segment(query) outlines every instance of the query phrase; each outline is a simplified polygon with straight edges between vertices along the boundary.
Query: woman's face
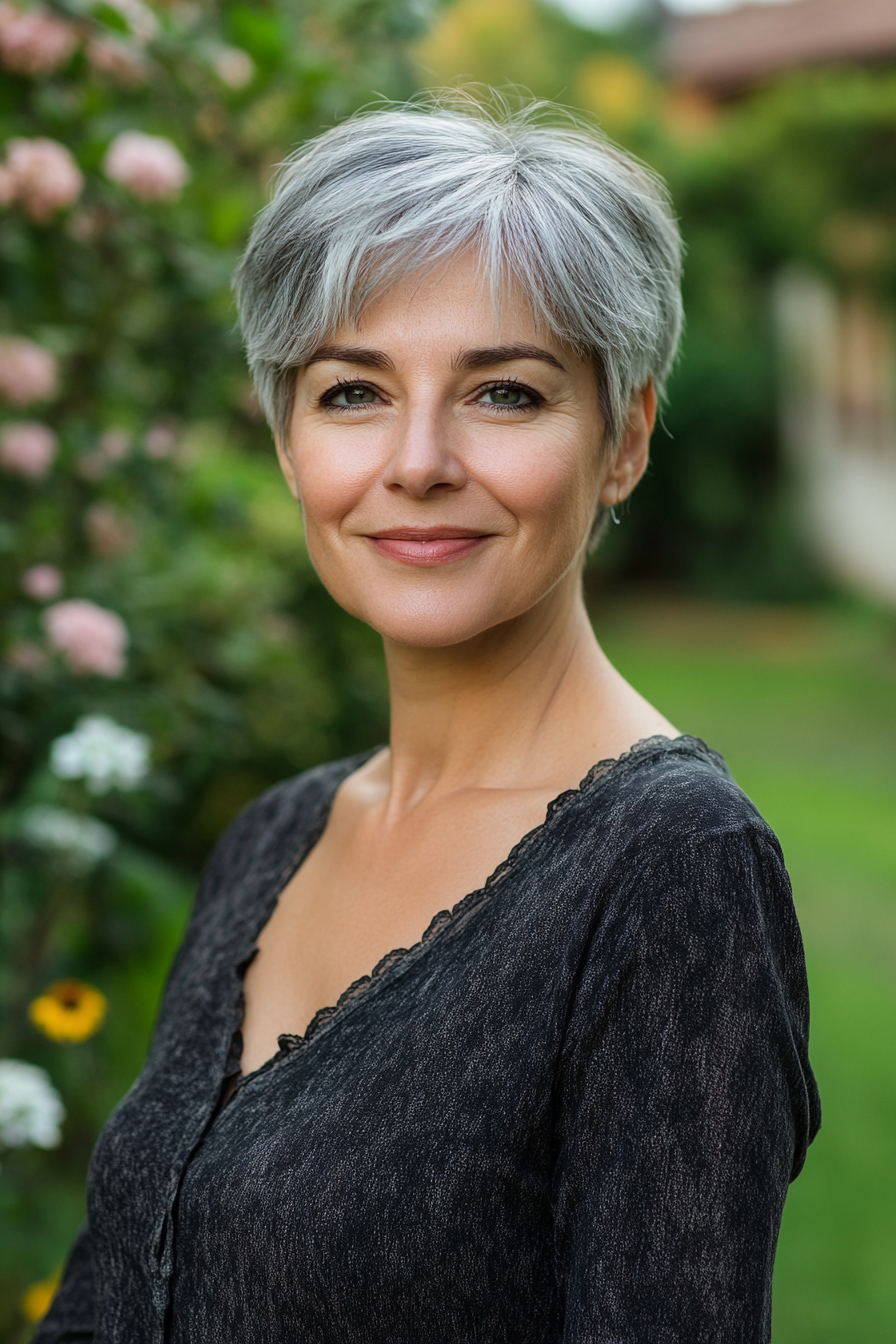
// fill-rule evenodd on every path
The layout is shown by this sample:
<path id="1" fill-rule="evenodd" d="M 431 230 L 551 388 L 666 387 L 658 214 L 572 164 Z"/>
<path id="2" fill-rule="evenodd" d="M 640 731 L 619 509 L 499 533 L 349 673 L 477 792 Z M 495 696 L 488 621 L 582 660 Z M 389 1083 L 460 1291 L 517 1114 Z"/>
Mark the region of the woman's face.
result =
<path id="1" fill-rule="evenodd" d="M 624 444 L 614 463 L 601 454 L 603 430 L 594 368 L 536 328 L 530 309 L 518 293 L 506 295 L 499 320 L 472 257 L 462 256 L 431 272 L 406 278 L 369 306 L 359 323 L 339 330 L 297 374 L 295 405 L 287 444 L 277 444 L 284 472 L 302 507 L 310 556 L 320 578 L 338 603 L 397 644 L 437 647 L 457 644 L 525 613 L 551 594 L 571 568 L 579 567 L 598 498 L 611 505 L 627 495 L 644 469 L 652 414 L 652 391 L 642 396 L 643 463 Z"/>

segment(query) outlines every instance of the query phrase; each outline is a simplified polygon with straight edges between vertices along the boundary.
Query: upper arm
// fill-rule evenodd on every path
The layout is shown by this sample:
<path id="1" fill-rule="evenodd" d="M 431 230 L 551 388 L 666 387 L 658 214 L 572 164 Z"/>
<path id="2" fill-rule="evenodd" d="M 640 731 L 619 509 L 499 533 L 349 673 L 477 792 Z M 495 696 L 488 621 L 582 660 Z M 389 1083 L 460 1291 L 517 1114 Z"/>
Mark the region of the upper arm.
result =
<path id="1" fill-rule="evenodd" d="M 617 957 L 586 957 L 567 1036 L 559 1098 L 555 1208 L 556 1250 L 565 1303 L 565 1342 L 573 1344 L 756 1344 L 769 1338 L 772 1266 L 784 1197 L 817 1124 L 817 1099 L 806 1053 L 807 1006 L 801 946 L 784 865 L 774 844 L 756 832 L 735 832 L 674 846 L 634 876 L 628 899 L 641 910 L 620 939 Z"/>

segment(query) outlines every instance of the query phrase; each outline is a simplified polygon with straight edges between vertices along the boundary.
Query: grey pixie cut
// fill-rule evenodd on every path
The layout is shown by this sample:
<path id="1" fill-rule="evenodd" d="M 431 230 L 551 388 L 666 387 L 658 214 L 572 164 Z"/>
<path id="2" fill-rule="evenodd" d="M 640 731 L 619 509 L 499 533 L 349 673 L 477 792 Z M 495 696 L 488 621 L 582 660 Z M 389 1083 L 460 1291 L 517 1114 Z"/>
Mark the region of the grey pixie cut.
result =
<path id="1" fill-rule="evenodd" d="M 496 303 L 505 284 L 514 282 L 528 298 L 537 326 L 595 362 L 607 440 L 615 444 L 624 426 L 632 393 L 652 378 L 660 394 L 676 352 L 682 320 L 680 290 L 681 240 L 663 183 L 576 116 L 550 104 L 534 103 L 511 112 L 498 95 L 490 108 L 440 97 L 360 113 L 297 148 L 280 167 L 271 200 L 256 221 L 234 281 L 247 359 L 270 426 L 285 436 L 292 414 L 296 370 L 345 322 L 355 322 L 373 297 L 421 266 L 435 264 L 462 250 L 476 249 Z"/>

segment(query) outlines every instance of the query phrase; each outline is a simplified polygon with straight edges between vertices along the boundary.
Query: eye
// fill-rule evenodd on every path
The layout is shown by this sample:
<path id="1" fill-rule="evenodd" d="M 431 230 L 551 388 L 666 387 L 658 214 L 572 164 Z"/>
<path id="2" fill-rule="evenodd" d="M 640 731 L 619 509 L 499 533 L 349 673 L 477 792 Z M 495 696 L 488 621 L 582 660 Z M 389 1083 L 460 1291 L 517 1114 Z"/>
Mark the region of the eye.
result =
<path id="1" fill-rule="evenodd" d="M 483 390 L 477 399 L 481 403 L 496 409 L 509 410 L 531 409 L 540 405 L 543 399 L 534 390 L 513 381 L 507 381 L 493 384 Z"/>
<path id="2" fill-rule="evenodd" d="M 345 409 L 372 404 L 379 400 L 377 393 L 370 385 L 362 382 L 343 382 L 325 393 L 321 400 L 324 405 L 339 409 Z"/>

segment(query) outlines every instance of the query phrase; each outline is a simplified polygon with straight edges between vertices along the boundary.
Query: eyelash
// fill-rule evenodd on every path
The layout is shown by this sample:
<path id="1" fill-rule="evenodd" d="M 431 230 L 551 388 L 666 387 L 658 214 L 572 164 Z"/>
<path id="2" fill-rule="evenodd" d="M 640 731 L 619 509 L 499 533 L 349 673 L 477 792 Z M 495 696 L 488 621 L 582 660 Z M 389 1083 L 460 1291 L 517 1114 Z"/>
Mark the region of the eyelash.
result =
<path id="1" fill-rule="evenodd" d="M 491 382 L 476 391 L 480 397 L 489 391 L 504 388 L 510 388 L 523 393 L 530 399 L 526 405 L 513 406 L 490 405 L 488 409 L 500 413 L 517 413 L 536 410 L 544 403 L 544 397 L 534 389 L 514 378 L 505 378 Z"/>
<path id="2" fill-rule="evenodd" d="M 340 391 L 349 388 L 362 387 L 373 392 L 377 391 L 370 384 L 362 380 L 337 377 L 334 385 L 325 392 L 319 399 L 320 405 L 338 413 L 362 411 L 369 403 L 362 403 L 355 405 L 334 405 L 334 399 Z"/>
<path id="3" fill-rule="evenodd" d="M 502 388 L 511 388 L 522 392 L 530 399 L 527 404 L 516 406 L 491 405 L 488 409 L 500 413 L 517 413 L 535 410 L 543 404 L 545 398 L 534 389 L 514 378 L 506 378 L 491 382 L 477 389 L 476 396 L 480 397 L 490 391 Z M 363 380 L 337 377 L 335 384 L 320 397 L 320 405 L 336 412 L 357 412 L 374 403 L 360 403 L 356 405 L 335 405 L 335 397 L 344 389 L 361 387 L 376 392 L 372 385 Z"/>

